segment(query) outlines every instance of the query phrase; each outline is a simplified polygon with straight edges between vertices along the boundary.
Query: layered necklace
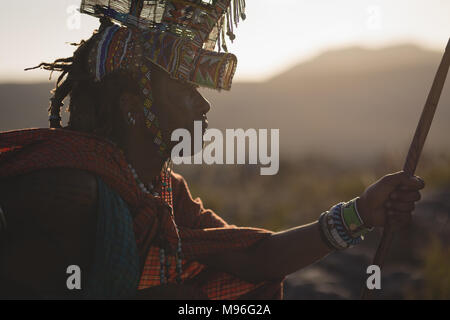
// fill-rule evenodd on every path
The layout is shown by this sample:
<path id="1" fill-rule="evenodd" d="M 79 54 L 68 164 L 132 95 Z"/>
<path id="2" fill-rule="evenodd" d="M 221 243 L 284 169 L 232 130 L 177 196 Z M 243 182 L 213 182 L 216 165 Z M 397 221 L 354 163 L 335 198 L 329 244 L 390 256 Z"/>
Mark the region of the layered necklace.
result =
<path id="1" fill-rule="evenodd" d="M 168 207 L 172 219 L 178 236 L 177 249 L 175 254 L 176 262 L 176 281 L 179 285 L 182 283 L 181 275 L 182 273 L 182 254 L 181 239 L 179 235 L 179 231 L 174 219 L 172 190 L 171 181 L 172 162 L 169 158 L 164 164 L 161 176 L 161 198 Z M 167 284 L 169 281 L 170 261 L 167 257 L 170 249 L 167 240 L 163 238 L 160 231 L 159 257 L 160 263 L 160 284 Z M 139 188 L 145 194 L 152 195 L 157 198 L 160 195 L 155 191 L 155 187 L 153 183 L 146 184 L 141 181 L 135 169 L 128 162 L 128 166 Z"/>

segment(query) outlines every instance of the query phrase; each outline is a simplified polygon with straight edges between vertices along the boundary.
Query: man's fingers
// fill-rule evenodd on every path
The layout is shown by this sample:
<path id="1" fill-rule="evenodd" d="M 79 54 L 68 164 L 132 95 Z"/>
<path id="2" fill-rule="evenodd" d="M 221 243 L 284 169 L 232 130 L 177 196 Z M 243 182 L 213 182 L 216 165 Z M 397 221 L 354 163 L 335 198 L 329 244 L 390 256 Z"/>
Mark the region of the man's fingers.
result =
<path id="1" fill-rule="evenodd" d="M 418 190 L 424 188 L 425 184 L 423 179 L 417 176 L 411 176 L 406 173 L 407 172 L 402 171 L 391 174 L 389 174 L 383 177 L 382 180 L 386 183 L 392 186 L 398 186 L 404 189 L 405 190 Z"/>
<path id="2" fill-rule="evenodd" d="M 403 171 L 399 171 L 401 172 L 398 172 L 386 175 L 380 180 L 390 185 L 395 186 L 400 185 L 405 178 L 407 178 L 407 174 Z"/>
<path id="3" fill-rule="evenodd" d="M 419 191 L 415 190 L 414 191 L 410 191 L 396 190 L 397 191 L 393 191 L 390 195 L 390 199 L 395 201 L 410 202 L 415 202 L 420 200 L 421 199 L 421 195 Z"/>
<path id="4" fill-rule="evenodd" d="M 415 209 L 415 205 L 414 202 L 408 202 L 392 201 L 388 201 L 386 204 L 386 208 L 392 211 L 400 212 L 400 213 L 404 212 L 406 213 L 411 212 Z"/>
<path id="5" fill-rule="evenodd" d="M 421 178 L 417 176 L 405 176 L 402 180 L 400 187 L 401 190 L 419 190 L 424 188 L 425 186 L 424 180 Z"/>

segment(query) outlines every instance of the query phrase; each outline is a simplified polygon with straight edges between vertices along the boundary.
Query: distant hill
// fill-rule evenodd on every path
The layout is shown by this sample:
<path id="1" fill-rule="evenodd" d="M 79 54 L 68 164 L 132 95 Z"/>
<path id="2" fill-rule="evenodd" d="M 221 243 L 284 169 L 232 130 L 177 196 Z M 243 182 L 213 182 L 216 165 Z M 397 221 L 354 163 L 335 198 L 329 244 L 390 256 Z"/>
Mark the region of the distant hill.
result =
<path id="1" fill-rule="evenodd" d="M 30 127 L 44 127 L 48 125 L 47 118 L 48 120 L 47 110 L 49 105 L 50 91 L 55 85 L 51 83 L 40 83 L 36 84 L 0 84 L 0 130 L 7 130 Z"/>
<path id="2" fill-rule="evenodd" d="M 333 155 L 346 160 L 361 156 L 372 157 L 382 152 L 400 153 L 403 155 L 409 145 L 442 55 L 438 52 L 428 51 L 412 45 L 403 45 L 375 50 L 352 48 L 326 52 L 309 61 L 299 64 L 263 83 L 236 83 L 231 92 L 217 94 L 209 90 L 204 92 L 213 104 L 210 114 L 210 125 L 222 128 L 226 127 L 261 128 L 280 128 L 280 149 L 283 155 L 316 154 Z M 450 79 L 448 78 L 425 150 L 450 151 Z"/>
<path id="3" fill-rule="evenodd" d="M 210 127 L 220 128 L 280 128 L 280 156 L 314 154 L 348 159 L 357 159 L 375 156 L 381 152 L 404 153 L 408 146 L 440 60 L 442 53 L 430 51 L 411 45 L 401 45 L 374 50 L 354 47 L 326 52 L 309 61 L 299 64 L 263 83 L 235 83 L 231 92 L 202 91 L 212 104 L 209 116 Z M 49 91 L 54 84 L 0 84 L 0 131 L 25 127 L 47 126 L 46 109 L 48 105 Z M 427 150 L 450 152 L 450 86 L 447 82 L 427 145 Z"/>

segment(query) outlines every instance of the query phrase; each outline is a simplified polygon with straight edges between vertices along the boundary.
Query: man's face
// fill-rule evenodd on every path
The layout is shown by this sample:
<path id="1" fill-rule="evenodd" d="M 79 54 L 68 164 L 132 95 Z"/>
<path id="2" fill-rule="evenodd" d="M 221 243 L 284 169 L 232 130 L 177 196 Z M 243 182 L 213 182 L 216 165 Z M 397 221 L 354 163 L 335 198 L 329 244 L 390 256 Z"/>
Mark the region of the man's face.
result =
<path id="1" fill-rule="evenodd" d="M 158 110 L 160 125 L 164 136 L 169 140 L 172 133 L 175 129 L 182 128 L 187 129 L 191 135 L 192 144 L 194 140 L 194 121 L 202 121 L 203 134 L 208 124 L 206 114 L 210 109 L 210 103 L 200 94 L 195 86 L 172 79 L 166 72 L 155 66 L 152 73 L 153 104 Z M 171 141 L 170 148 L 177 143 Z"/>

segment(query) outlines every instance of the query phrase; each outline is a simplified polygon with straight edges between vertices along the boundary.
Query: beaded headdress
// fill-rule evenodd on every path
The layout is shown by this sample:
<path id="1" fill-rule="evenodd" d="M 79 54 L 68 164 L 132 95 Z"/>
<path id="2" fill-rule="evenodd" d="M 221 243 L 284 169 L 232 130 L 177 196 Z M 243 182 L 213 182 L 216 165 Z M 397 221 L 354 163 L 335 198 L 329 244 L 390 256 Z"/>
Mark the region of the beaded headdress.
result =
<path id="1" fill-rule="evenodd" d="M 97 37 L 89 56 L 90 71 L 98 82 L 106 75 L 120 69 L 130 71 L 137 76 L 144 97 L 144 110 L 146 126 L 152 133 L 160 154 L 164 156 L 168 156 L 168 148 L 162 136 L 157 117 L 154 112 L 151 85 L 150 63 L 155 64 L 167 72 L 172 78 L 203 87 L 230 90 L 237 63 L 236 55 L 221 50 L 227 51 L 225 33 L 231 40 L 235 39 L 232 25 L 236 26 L 240 18 L 244 19 L 245 0 L 94 0 L 82 0 L 80 12 L 102 18 L 107 18 L 116 23 L 108 27 Z"/>

